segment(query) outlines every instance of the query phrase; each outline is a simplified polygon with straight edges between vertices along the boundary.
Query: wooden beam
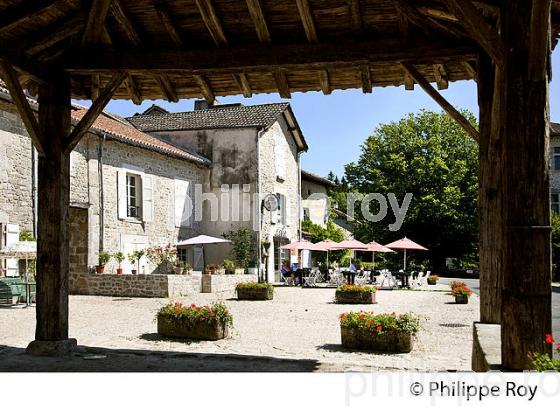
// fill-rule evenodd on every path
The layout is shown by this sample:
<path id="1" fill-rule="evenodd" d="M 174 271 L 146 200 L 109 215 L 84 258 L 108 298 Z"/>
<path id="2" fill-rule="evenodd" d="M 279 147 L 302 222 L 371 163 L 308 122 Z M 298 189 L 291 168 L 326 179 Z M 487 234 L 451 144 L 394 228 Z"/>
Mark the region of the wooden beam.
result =
<path id="1" fill-rule="evenodd" d="M 297 5 L 299 12 L 307 38 L 310 43 L 316 43 L 319 41 L 317 35 L 316 28 L 312 11 L 308 0 L 296 0 Z"/>
<path id="2" fill-rule="evenodd" d="M 260 0 L 246 0 L 250 15 L 252 19 L 260 42 L 266 44 L 271 43 L 271 38 L 262 8 Z"/>
<path id="3" fill-rule="evenodd" d="M 404 70 L 404 82 L 405 90 L 409 91 L 413 91 L 414 89 L 414 79 L 410 76 L 406 70 Z"/>
<path id="4" fill-rule="evenodd" d="M 191 71 L 226 72 L 241 72 L 270 71 L 275 67 L 293 68 L 297 67 L 308 68 L 310 64 L 318 65 L 347 66 L 351 67 L 364 62 L 378 63 L 383 62 L 396 62 L 414 59 L 418 63 L 435 63 L 460 60 L 477 59 L 479 47 L 464 40 L 460 42 L 429 40 L 417 36 L 405 42 L 393 40 L 381 40 L 356 42 L 350 41 L 345 42 L 310 44 L 280 44 L 241 46 L 214 50 L 173 50 L 149 52 L 145 51 L 125 50 L 121 51 L 105 50 L 90 51 L 81 49 L 66 55 L 57 62 L 68 71 L 79 73 L 123 70 L 139 72 L 149 72 L 160 71 L 170 73 L 182 73 Z"/>
<path id="5" fill-rule="evenodd" d="M 429 36 L 434 36 L 434 31 L 441 32 L 442 28 L 429 19 L 422 15 L 416 6 L 407 0 L 391 0 L 392 4 L 400 15 L 405 16 L 407 20 L 421 29 Z"/>
<path id="6" fill-rule="evenodd" d="M 465 70 L 470 76 L 472 80 L 478 81 L 478 77 L 477 70 L 472 64 L 472 63 L 468 61 L 464 61 L 463 60 L 462 65 Z"/>
<path id="7" fill-rule="evenodd" d="M 417 6 L 418 10 L 423 14 L 427 16 L 455 23 L 459 22 L 458 21 L 457 17 L 453 14 L 443 9 L 430 6 Z"/>
<path id="8" fill-rule="evenodd" d="M 154 0 L 154 7 L 161 21 L 168 33 L 171 39 L 176 46 L 180 48 L 183 47 L 183 42 L 180 35 L 179 31 L 174 23 L 172 19 L 161 0 Z"/>
<path id="9" fill-rule="evenodd" d="M 249 83 L 247 76 L 243 73 L 235 73 L 237 74 L 233 74 L 234 81 L 236 82 L 237 86 L 242 93 L 245 98 L 251 98 L 252 96 L 252 90 Z"/>
<path id="10" fill-rule="evenodd" d="M 22 72 L 30 76 L 35 82 L 44 83 L 54 68 L 48 63 L 43 62 L 39 63 L 31 60 L 21 52 L 0 46 L 0 61 L 8 63 Z"/>
<path id="11" fill-rule="evenodd" d="M 97 74 L 93 74 L 91 77 L 91 101 L 95 101 L 99 96 L 100 76 Z"/>
<path id="12" fill-rule="evenodd" d="M 31 37 L 22 39 L 18 42 L 18 46 L 29 55 L 34 55 L 39 53 L 66 39 L 82 32 L 85 16 L 82 12 L 69 18 L 65 19 L 54 27 L 48 27 Z"/>
<path id="13" fill-rule="evenodd" d="M 531 16 L 531 24 L 529 32 L 529 74 L 531 78 L 538 79 L 542 74 L 544 68 L 548 69 L 550 61 L 551 39 L 551 29 L 550 24 L 543 24 L 543 22 L 550 19 L 551 9 L 551 1 L 534 0 L 532 5 Z M 547 58 L 543 59 L 540 57 L 545 54 Z"/>
<path id="14" fill-rule="evenodd" d="M 215 43 L 219 47 L 228 47 L 228 42 L 223 29 L 220 21 L 215 10 L 211 0 L 195 0 L 196 4 L 198 8 L 204 23 L 206 26 Z"/>
<path id="15" fill-rule="evenodd" d="M 209 104 L 213 104 L 215 100 L 215 96 L 211 88 L 206 79 L 203 75 L 194 75 L 193 78 L 195 82 L 199 88 L 201 93 L 205 99 Z"/>
<path id="16" fill-rule="evenodd" d="M 13 6 L 3 10 L 0 16 L 0 33 L 6 32 L 21 24 L 24 24 L 34 19 L 36 15 L 40 14 L 54 6 L 57 2 L 53 0 L 35 0 L 30 2 L 26 2 L 22 5 Z"/>
<path id="17" fill-rule="evenodd" d="M 45 155 L 42 139 L 38 123 L 20 84 L 15 71 L 12 66 L 4 62 L 0 62 L 0 69 L 2 72 L 2 76 L 11 96 L 13 102 L 17 109 L 29 135 L 33 143 L 40 155 Z"/>
<path id="18" fill-rule="evenodd" d="M 177 102 L 178 98 L 173 86 L 172 86 L 171 82 L 167 76 L 163 75 L 155 74 L 154 79 L 157 83 L 169 102 Z"/>
<path id="19" fill-rule="evenodd" d="M 321 88 L 322 91 L 324 95 L 327 95 L 331 94 L 331 89 L 329 79 L 329 75 L 328 70 L 324 69 L 323 69 L 319 71 L 319 80 Z"/>
<path id="20" fill-rule="evenodd" d="M 114 93 L 120 86 L 128 74 L 124 72 L 117 72 L 99 94 L 98 98 L 94 100 L 92 104 L 86 113 L 74 128 L 65 142 L 64 147 L 64 153 L 67 155 L 74 149 L 81 139 L 88 131 L 98 117 L 111 99 Z"/>
<path id="21" fill-rule="evenodd" d="M 373 86 L 372 85 L 371 74 L 370 69 L 368 64 L 362 64 L 360 67 L 361 76 L 362 88 L 363 93 L 372 93 Z"/>
<path id="22" fill-rule="evenodd" d="M 476 7 L 471 0 L 444 0 L 449 9 L 457 18 L 469 34 L 492 58 L 495 64 L 501 65 L 504 57 L 504 53 L 501 46 L 502 42 L 496 29 L 490 26 Z"/>
<path id="23" fill-rule="evenodd" d="M 285 98 L 291 98 L 291 94 L 287 77 L 285 69 L 277 69 L 273 71 L 274 80 L 275 78 L 276 87 L 279 93 L 280 97 Z"/>
<path id="24" fill-rule="evenodd" d="M 442 109 L 462 127 L 475 141 L 479 141 L 480 138 L 479 133 L 461 113 L 454 108 L 438 91 L 431 86 L 431 85 L 412 64 L 403 62 L 402 65 L 406 71 L 424 90 L 436 102 L 440 105 Z"/>
<path id="25" fill-rule="evenodd" d="M 93 0 L 84 33 L 82 38 L 81 45 L 83 47 L 94 45 L 96 45 L 100 42 L 105 22 L 106 17 L 108 13 L 111 0 Z"/>
<path id="26" fill-rule="evenodd" d="M 118 23 L 125 33 L 127 37 L 128 42 L 135 47 L 140 47 L 142 44 L 140 36 L 138 32 L 134 26 L 131 20 L 125 11 L 119 0 L 112 0 L 110 6 L 110 11 L 113 17 Z"/>
<path id="27" fill-rule="evenodd" d="M 361 12 L 360 7 L 360 0 L 350 0 L 348 1 L 351 18 L 352 29 L 355 35 L 359 37 L 362 35 L 363 28 Z"/>
<path id="28" fill-rule="evenodd" d="M 444 65 L 442 64 L 434 64 L 433 67 L 433 71 L 436 82 L 439 91 L 440 90 L 447 89 L 448 87 L 448 74 L 446 69 Z"/>
<path id="29" fill-rule="evenodd" d="M 142 96 L 139 88 L 138 85 L 132 75 L 128 74 L 125 83 L 130 97 L 134 104 L 139 105 L 141 104 L 142 100 Z"/>

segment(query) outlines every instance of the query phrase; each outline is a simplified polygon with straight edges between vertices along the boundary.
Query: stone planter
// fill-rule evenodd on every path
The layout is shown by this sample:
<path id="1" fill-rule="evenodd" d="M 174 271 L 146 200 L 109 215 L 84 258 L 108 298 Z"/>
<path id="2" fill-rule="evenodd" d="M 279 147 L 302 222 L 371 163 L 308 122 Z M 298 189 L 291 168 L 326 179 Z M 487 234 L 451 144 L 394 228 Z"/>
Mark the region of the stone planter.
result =
<path id="1" fill-rule="evenodd" d="M 457 295 L 456 294 L 455 299 L 456 304 L 468 304 L 469 300 L 469 297 L 465 295 Z"/>
<path id="2" fill-rule="evenodd" d="M 271 286 L 270 288 L 256 289 L 236 289 L 238 300 L 273 300 L 273 289 Z"/>
<path id="3" fill-rule="evenodd" d="M 211 274 L 203 273 L 201 279 L 201 293 L 212 293 L 212 276 Z"/>
<path id="4" fill-rule="evenodd" d="M 248 272 L 246 273 L 251 274 L 252 274 L 256 275 L 258 272 L 258 268 L 254 267 L 250 267 L 249 269 L 248 267 Z"/>
<path id="5" fill-rule="evenodd" d="M 341 325 L 341 336 L 342 346 L 349 349 L 372 351 L 373 352 L 398 353 L 408 353 L 413 349 L 414 337 L 409 333 L 390 331 L 372 334 L 368 330 L 356 328 L 348 328 Z"/>
<path id="6" fill-rule="evenodd" d="M 336 290 L 335 295 L 335 299 L 336 303 L 341 304 L 376 304 L 376 292 L 347 292 L 339 290 Z"/>
<path id="7" fill-rule="evenodd" d="M 228 336 L 229 326 L 224 322 L 219 322 L 215 320 L 192 323 L 186 320 L 176 319 L 172 319 L 164 315 L 158 315 L 157 320 L 157 330 L 159 335 L 166 337 L 205 340 L 217 340 L 222 339 Z"/>
<path id="8" fill-rule="evenodd" d="M 435 285 L 437 284 L 437 280 L 433 280 L 427 279 L 428 286 L 429 285 Z"/>
<path id="9" fill-rule="evenodd" d="M 237 275 L 245 274 L 245 269 L 243 268 L 235 268 L 234 273 Z"/>

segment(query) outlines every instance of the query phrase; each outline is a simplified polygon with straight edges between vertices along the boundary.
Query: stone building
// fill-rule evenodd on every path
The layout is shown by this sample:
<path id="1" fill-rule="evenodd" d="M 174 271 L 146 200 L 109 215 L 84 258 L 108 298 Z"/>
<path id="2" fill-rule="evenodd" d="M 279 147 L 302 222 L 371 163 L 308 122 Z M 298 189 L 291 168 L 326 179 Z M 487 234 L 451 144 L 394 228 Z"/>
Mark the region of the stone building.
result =
<path id="1" fill-rule="evenodd" d="M 183 218 L 183 209 L 191 207 L 186 201 L 190 200 L 186 194 L 196 184 L 204 184 L 209 175 L 210 161 L 199 155 L 143 133 L 118 116 L 103 113 L 96 121 L 90 131 L 71 154 L 71 206 L 70 213 L 71 271 L 85 271 L 96 264 L 99 250 L 128 253 L 155 244 L 172 242 L 201 233 L 201 223 L 191 218 Z M 4 234 L 10 226 L 35 232 L 37 203 L 36 188 L 37 180 L 36 176 L 37 154 L 7 91 L 0 86 L 0 220 Z M 71 118 L 75 124 L 87 111 L 82 107 L 74 105 Z M 150 273 L 154 269 L 144 257 L 140 262 L 140 272 Z M 131 271 L 126 260 L 123 264 L 126 273 Z M 31 106 L 36 109 L 36 101 L 30 99 Z M 106 268 L 111 272 L 115 267 L 114 263 Z"/>
<path id="2" fill-rule="evenodd" d="M 550 138 L 550 176 L 551 198 L 551 209 L 557 213 L 560 213 L 560 123 L 551 123 Z"/>
<path id="3" fill-rule="evenodd" d="M 219 236 L 244 226 L 254 231 L 256 243 L 269 243 L 266 271 L 269 282 L 273 281 L 283 259 L 290 256 L 278 247 L 300 238 L 301 183 L 300 178 L 300 156 L 308 147 L 290 105 L 285 103 L 244 106 L 240 104 L 212 105 L 197 100 L 194 111 L 170 113 L 154 108 L 126 119 L 140 130 L 176 146 L 195 151 L 212 161 L 209 177 L 206 184 L 200 191 L 204 197 L 195 199 L 205 217 L 200 224 L 206 234 Z M 208 250 L 207 261 L 218 260 L 221 249 Z M 262 206 L 265 197 L 272 206 Z M 259 260 L 265 250 L 259 246 Z"/>
<path id="4" fill-rule="evenodd" d="M 309 220 L 315 224 L 325 227 L 329 217 L 329 211 L 328 190 L 336 185 L 328 179 L 302 169 L 301 176 L 301 190 L 302 204 L 303 220 Z"/>

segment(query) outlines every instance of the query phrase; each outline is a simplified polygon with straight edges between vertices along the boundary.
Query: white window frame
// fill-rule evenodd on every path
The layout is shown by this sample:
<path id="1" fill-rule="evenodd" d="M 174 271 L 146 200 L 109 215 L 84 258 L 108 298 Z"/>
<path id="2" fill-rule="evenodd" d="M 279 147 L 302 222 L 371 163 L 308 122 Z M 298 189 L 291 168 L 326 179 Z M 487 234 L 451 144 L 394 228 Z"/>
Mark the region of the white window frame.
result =
<path id="1" fill-rule="evenodd" d="M 142 218 L 142 213 L 143 209 L 142 204 L 142 179 L 140 174 L 135 173 L 131 172 L 126 172 L 126 204 L 127 218 L 141 220 Z M 136 208 L 136 216 L 131 210 L 133 207 Z M 132 179 L 134 182 L 134 187 L 129 183 Z M 134 196 L 132 196 L 131 191 L 133 187 L 134 189 Z M 132 197 L 134 200 L 134 205 L 131 204 Z"/>
<path id="2" fill-rule="evenodd" d="M 560 214 L 560 193 L 556 192 L 552 192 L 550 201 L 551 203 L 551 210 L 555 212 Z"/>

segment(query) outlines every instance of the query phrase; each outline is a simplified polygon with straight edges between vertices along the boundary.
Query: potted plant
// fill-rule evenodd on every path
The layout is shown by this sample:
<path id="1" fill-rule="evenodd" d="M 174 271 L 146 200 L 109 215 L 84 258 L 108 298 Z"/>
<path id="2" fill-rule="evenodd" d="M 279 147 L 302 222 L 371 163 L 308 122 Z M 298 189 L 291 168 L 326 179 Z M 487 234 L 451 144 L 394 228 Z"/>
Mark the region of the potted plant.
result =
<path id="1" fill-rule="evenodd" d="M 235 262 L 231 261 L 233 260 L 225 259 L 222 264 L 222 265 L 225 270 L 225 274 L 234 274 L 235 272 Z"/>
<path id="2" fill-rule="evenodd" d="M 136 263 L 138 259 L 135 251 L 127 255 L 129 261 L 132 266 L 131 272 L 134 276 L 137 272 L 137 271 L 135 268 Z"/>
<path id="3" fill-rule="evenodd" d="M 371 286 L 353 285 L 345 284 L 340 286 L 336 289 L 335 296 L 335 302 L 339 304 L 376 304 L 376 293 L 377 289 Z"/>
<path id="4" fill-rule="evenodd" d="M 407 353 L 412 350 L 415 336 L 419 330 L 420 325 L 420 321 L 418 316 L 412 313 L 408 313 L 399 315 L 395 313 L 389 314 L 380 314 L 376 315 L 371 312 L 360 312 L 351 312 L 340 314 L 341 339 L 343 347 L 351 349 L 391 353 Z"/>
<path id="5" fill-rule="evenodd" d="M 220 268 L 220 265 L 215 263 L 212 263 L 205 266 L 204 273 L 207 274 L 216 274 Z"/>
<path id="6" fill-rule="evenodd" d="M 258 269 L 257 267 L 258 263 L 256 259 L 254 259 L 249 262 L 248 274 L 252 274 L 256 275 L 258 273 Z"/>
<path id="7" fill-rule="evenodd" d="M 111 257 L 110 253 L 104 251 L 100 251 L 98 257 L 98 264 L 96 267 L 96 272 L 99 273 L 103 273 L 104 271 L 105 265 L 110 261 Z"/>
<path id="8" fill-rule="evenodd" d="M 179 259 L 177 259 L 173 268 L 173 273 L 179 275 L 183 273 L 185 263 Z"/>
<path id="9" fill-rule="evenodd" d="M 186 305 L 176 302 L 167 305 L 161 308 L 157 315 L 157 330 L 159 334 L 165 337 L 207 340 L 218 340 L 227 337 L 229 329 L 232 323 L 232 316 L 226 306 L 222 303 L 215 303 L 210 306 L 198 306 L 194 304 Z"/>
<path id="10" fill-rule="evenodd" d="M 439 280 L 439 276 L 437 275 L 430 275 L 429 277 L 428 275 L 427 281 L 428 285 L 436 285 L 438 280 Z"/>
<path id="11" fill-rule="evenodd" d="M 177 259 L 177 250 L 176 246 L 172 246 L 171 243 L 168 243 L 164 246 L 160 245 L 154 246 L 149 247 L 146 254 L 148 258 L 153 264 L 157 266 L 159 273 L 167 274 L 174 272 L 175 263 Z"/>
<path id="12" fill-rule="evenodd" d="M 117 274 L 122 274 L 123 272 L 122 266 L 121 265 L 124 260 L 125 260 L 125 256 L 122 252 L 118 251 L 120 252 L 116 252 L 113 256 L 118 263 L 119 265 L 117 269 Z"/>
<path id="13" fill-rule="evenodd" d="M 237 296 L 238 300 L 273 300 L 273 286 L 269 283 L 247 282 L 243 283 L 237 283 L 236 288 Z"/>
<path id="14" fill-rule="evenodd" d="M 458 288 L 462 288 L 467 287 L 467 284 L 465 282 L 461 281 L 452 281 L 450 284 L 451 289 L 452 293 L 454 289 Z"/>
<path id="15" fill-rule="evenodd" d="M 452 290 L 452 294 L 455 298 L 455 302 L 458 304 L 468 304 L 469 298 L 472 294 L 473 293 L 471 289 L 466 286 L 462 287 L 456 287 L 456 288 Z"/>
<path id="16" fill-rule="evenodd" d="M 182 273 L 183 275 L 187 275 L 191 273 L 192 271 L 192 265 L 189 265 L 191 264 L 185 262 L 184 264 L 183 262 L 183 269 Z"/>
<path id="17" fill-rule="evenodd" d="M 139 250 L 134 251 L 135 257 L 136 255 L 137 269 L 137 273 L 141 273 L 139 271 L 139 267 L 141 259 L 145 254 L 146 253 L 145 250 L 141 249 Z"/>

